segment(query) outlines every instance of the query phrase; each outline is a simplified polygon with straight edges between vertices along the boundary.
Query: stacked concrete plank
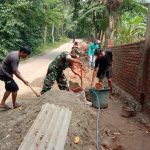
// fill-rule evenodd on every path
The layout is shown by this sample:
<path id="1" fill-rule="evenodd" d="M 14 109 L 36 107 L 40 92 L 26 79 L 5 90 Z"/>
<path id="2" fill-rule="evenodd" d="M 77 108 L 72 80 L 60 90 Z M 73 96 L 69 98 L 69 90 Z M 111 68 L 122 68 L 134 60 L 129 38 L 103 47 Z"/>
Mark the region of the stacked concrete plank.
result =
<path id="1" fill-rule="evenodd" d="M 46 103 L 47 104 L 43 105 L 41 110 L 33 124 L 29 130 L 23 141 L 20 146 L 18 150 L 63 150 L 65 145 L 67 134 L 71 118 L 72 112 L 67 108 L 56 106 L 52 104 Z"/>

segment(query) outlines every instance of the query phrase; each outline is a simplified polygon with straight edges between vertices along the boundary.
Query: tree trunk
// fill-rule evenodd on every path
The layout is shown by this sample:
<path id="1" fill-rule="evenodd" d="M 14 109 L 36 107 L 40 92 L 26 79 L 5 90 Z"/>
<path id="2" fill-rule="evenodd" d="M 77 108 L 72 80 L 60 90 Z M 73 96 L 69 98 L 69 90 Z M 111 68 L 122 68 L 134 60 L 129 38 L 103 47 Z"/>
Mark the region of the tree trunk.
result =
<path id="1" fill-rule="evenodd" d="M 47 33 L 48 29 L 47 24 L 44 29 L 44 35 L 43 39 L 44 41 L 44 45 L 46 45 L 47 41 Z"/>
<path id="2" fill-rule="evenodd" d="M 97 12 L 93 11 L 93 21 L 94 33 L 95 38 L 97 38 L 97 33 L 96 20 L 95 21 L 96 17 L 96 13 Z"/>
<path id="3" fill-rule="evenodd" d="M 101 38 L 100 39 L 102 44 L 104 38 L 104 34 L 106 33 L 102 32 Z"/>
<path id="4" fill-rule="evenodd" d="M 53 22 L 52 29 L 52 43 L 56 42 L 55 41 L 54 36 L 54 27 L 55 27 Z"/>
<path id="5" fill-rule="evenodd" d="M 100 29 L 98 33 L 98 38 L 100 41 L 102 33 Z"/>
<path id="6" fill-rule="evenodd" d="M 61 33 L 62 31 L 62 36 L 64 36 L 64 26 L 62 24 Z"/>
<path id="7" fill-rule="evenodd" d="M 108 45 L 108 41 L 110 38 L 110 33 L 111 35 L 110 28 L 108 27 L 105 33 L 105 49 Z"/>

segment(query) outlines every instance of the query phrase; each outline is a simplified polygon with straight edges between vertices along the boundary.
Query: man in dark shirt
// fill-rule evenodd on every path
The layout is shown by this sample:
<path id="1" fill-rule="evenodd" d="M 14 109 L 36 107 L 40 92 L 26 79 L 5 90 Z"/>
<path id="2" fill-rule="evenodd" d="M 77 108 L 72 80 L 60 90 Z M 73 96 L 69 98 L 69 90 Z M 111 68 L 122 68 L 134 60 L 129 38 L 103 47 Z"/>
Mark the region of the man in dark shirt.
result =
<path id="1" fill-rule="evenodd" d="M 94 79 L 96 76 L 96 72 L 97 74 L 97 79 L 98 77 L 100 84 L 105 76 L 107 77 L 110 90 L 110 98 L 112 95 L 112 60 L 113 62 L 112 57 L 112 52 L 110 51 L 102 51 L 97 49 L 95 52 L 96 58 L 97 56 L 95 63 L 95 67 L 93 73 L 92 82 L 91 84 L 93 87 Z"/>
<path id="2" fill-rule="evenodd" d="M 4 95 L 0 104 L 0 108 L 7 109 L 9 109 L 9 105 L 8 107 L 5 103 L 10 94 L 12 93 L 12 97 L 13 107 L 15 108 L 19 107 L 19 104 L 16 103 L 17 91 L 19 90 L 18 86 L 14 80 L 13 78 L 13 74 L 15 74 L 19 79 L 23 81 L 25 85 L 28 85 L 28 83 L 22 76 L 18 69 L 18 65 L 19 65 L 20 58 L 26 58 L 30 53 L 31 52 L 29 48 L 25 47 L 23 47 L 18 51 L 14 51 L 8 54 L 4 60 L 3 61 L 1 66 L 0 67 L 0 80 L 4 81 L 5 83 L 5 87 L 6 91 L 5 91 Z"/>

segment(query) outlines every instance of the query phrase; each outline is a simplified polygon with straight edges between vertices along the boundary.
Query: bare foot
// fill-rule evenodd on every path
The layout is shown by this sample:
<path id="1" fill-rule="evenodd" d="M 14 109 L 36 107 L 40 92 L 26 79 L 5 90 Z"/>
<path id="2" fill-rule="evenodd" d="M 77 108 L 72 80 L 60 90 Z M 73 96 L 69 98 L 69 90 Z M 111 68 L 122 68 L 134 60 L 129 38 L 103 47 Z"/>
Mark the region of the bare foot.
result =
<path id="1" fill-rule="evenodd" d="M 109 99 L 113 100 L 111 99 L 113 99 L 113 95 L 109 95 Z"/>
<path id="2" fill-rule="evenodd" d="M 85 100 L 85 105 L 92 106 L 92 102 L 86 101 Z"/>

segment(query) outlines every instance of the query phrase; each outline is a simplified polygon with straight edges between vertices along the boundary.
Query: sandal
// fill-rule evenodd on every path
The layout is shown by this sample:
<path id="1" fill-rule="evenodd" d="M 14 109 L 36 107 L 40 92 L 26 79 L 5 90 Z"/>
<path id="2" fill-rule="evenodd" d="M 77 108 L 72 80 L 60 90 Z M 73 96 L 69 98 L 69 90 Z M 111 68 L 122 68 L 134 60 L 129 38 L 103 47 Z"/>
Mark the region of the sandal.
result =
<path id="1" fill-rule="evenodd" d="M 16 102 L 15 106 L 13 106 L 14 109 L 17 108 L 21 107 L 21 104 L 17 103 Z"/>
<path id="2" fill-rule="evenodd" d="M 7 110 L 11 109 L 11 107 L 5 104 L 6 105 L 0 105 L 0 110 Z"/>

